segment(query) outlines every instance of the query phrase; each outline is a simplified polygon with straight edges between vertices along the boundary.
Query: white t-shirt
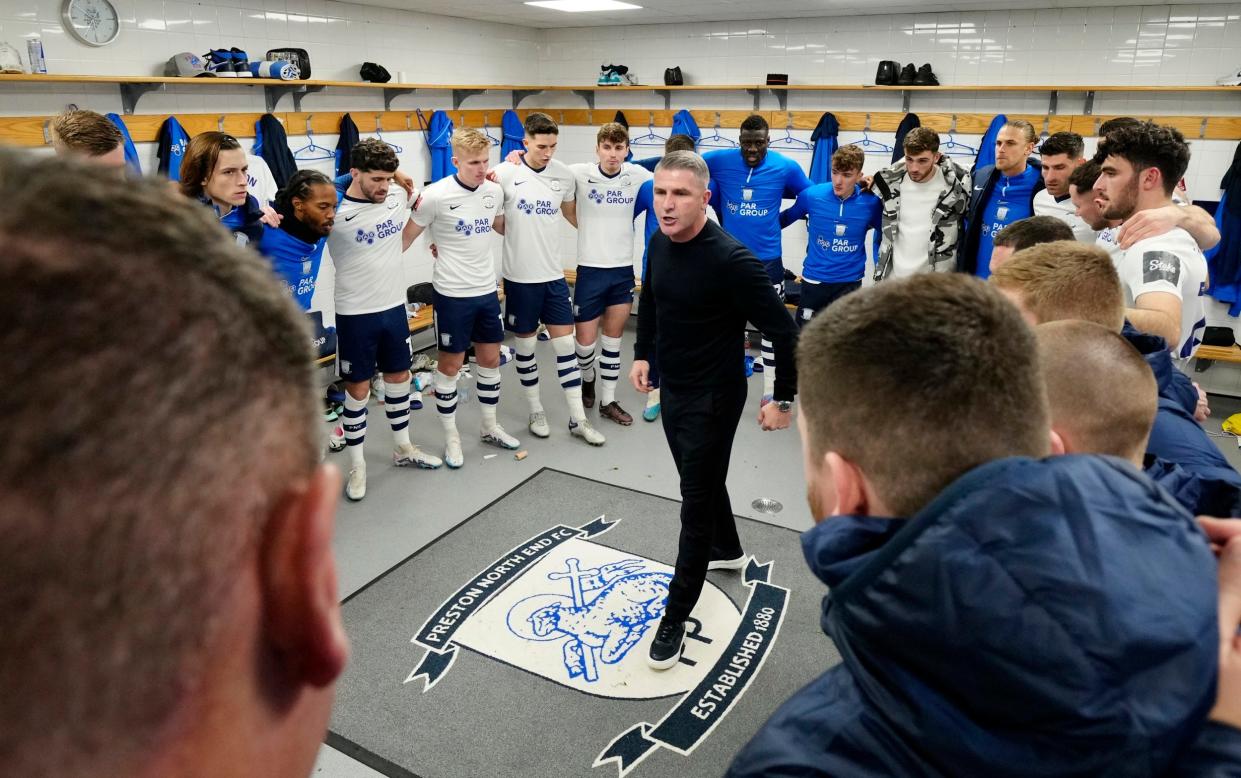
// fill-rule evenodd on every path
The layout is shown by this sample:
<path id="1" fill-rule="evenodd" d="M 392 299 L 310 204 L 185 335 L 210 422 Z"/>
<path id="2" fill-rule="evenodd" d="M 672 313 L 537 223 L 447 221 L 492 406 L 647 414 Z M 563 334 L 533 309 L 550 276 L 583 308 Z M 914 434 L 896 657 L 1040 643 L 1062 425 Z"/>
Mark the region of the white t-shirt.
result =
<path id="1" fill-rule="evenodd" d="M 900 277 L 928 271 L 931 267 L 929 256 L 933 213 L 936 205 L 947 187 L 946 181 L 941 169 L 936 165 L 933 175 L 924 182 L 915 182 L 907 173 L 901 185 L 897 232 L 894 244 L 891 277 Z"/>
<path id="2" fill-rule="evenodd" d="M 278 187 L 268 165 L 263 158 L 247 153 L 248 175 L 248 188 L 249 194 L 253 195 L 261 205 L 269 205 L 274 199 L 278 190 Z"/>
<path id="3" fill-rule="evenodd" d="M 492 249 L 492 226 L 502 207 L 503 193 L 499 185 L 486 180 L 476 189 L 470 189 L 461 184 L 454 175 L 429 185 L 416 201 L 412 217 L 419 226 L 427 229 L 430 241 L 437 246 L 438 259 L 434 263 L 432 283 L 436 292 L 451 297 L 471 297 L 494 293 L 497 285 Z"/>
<path id="4" fill-rule="evenodd" d="M 502 163 L 496 171 L 504 196 L 505 233 L 504 240 L 503 278 L 520 283 L 537 283 L 562 279 L 564 271 L 559 256 L 559 240 L 562 202 L 575 201 L 575 178 L 568 166 L 553 158 L 543 170 L 535 171 L 523 162 L 519 164 Z"/>
<path id="5" fill-rule="evenodd" d="M 1120 227 L 1108 227 L 1098 232 L 1095 241 L 1096 246 L 1103 249 L 1108 253 L 1119 270 L 1120 261 L 1124 255 L 1124 251 L 1119 246 L 1117 240 Z"/>
<path id="6" fill-rule="evenodd" d="M 378 203 L 356 200 L 345 195 L 338 206 L 333 229 L 328 239 L 328 246 L 335 268 L 335 306 L 337 314 L 354 315 L 383 311 L 406 304 L 406 288 L 403 267 L 403 246 L 402 231 L 410 215 L 408 195 L 401 187 L 391 184 L 385 201 Z"/>
<path id="7" fill-rule="evenodd" d="M 1061 220 L 1071 228 L 1077 241 L 1085 243 L 1095 243 L 1099 234 L 1076 214 L 1076 208 L 1067 194 L 1063 199 L 1058 200 L 1045 189 L 1036 193 L 1033 200 L 1033 211 L 1036 216 L 1052 216 Z"/>
<path id="8" fill-rule="evenodd" d="M 580 163 L 571 165 L 577 193 L 577 214 L 578 226 L 577 255 L 578 265 L 602 268 L 629 267 L 633 265 L 634 203 L 639 186 L 653 176 L 646 168 L 626 162 L 614 177 L 605 175 L 598 164 Z"/>
<path id="9" fill-rule="evenodd" d="M 1182 307 L 1179 343 L 1169 344 L 1174 356 L 1183 359 L 1190 357 L 1199 344 L 1206 325 L 1204 295 L 1208 272 L 1206 261 L 1200 249 L 1188 232 L 1180 228 L 1175 228 L 1167 233 L 1139 241 L 1123 253 L 1118 269 L 1124 289 L 1126 307 L 1133 307 L 1142 295 L 1154 292 L 1172 293 L 1181 300 Z"/>

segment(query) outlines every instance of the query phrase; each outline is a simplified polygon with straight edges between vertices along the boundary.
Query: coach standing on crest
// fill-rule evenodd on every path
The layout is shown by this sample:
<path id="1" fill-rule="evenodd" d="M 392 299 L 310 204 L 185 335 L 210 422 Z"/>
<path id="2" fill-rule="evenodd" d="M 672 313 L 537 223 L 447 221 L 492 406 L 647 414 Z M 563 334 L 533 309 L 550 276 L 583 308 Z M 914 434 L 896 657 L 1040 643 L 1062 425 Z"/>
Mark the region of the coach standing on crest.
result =
<path id="1" fill-rule="evenodd" d="M 707 165 L 695 152 L 681 151 L 667 154 L 655 169 L 654 208 L 661 230 L 650 238 L 648 273 L 641 290 L 635 360 L 630 376 L 637 391 L 648 392 L 648 354 L 658 351 L 662 378 L 663 427 L 680 477 L 682 500 L 679 549 L 667 607 L 650 650 L 649 661 L 654 669 L 667 670 L 679 661 L 685 632 L 684 624 L 699 597 L 708 569 L 741 569 L 745 562 L 725 484 L 733 440 L 747 394 L 743 346 L 745 325 L 748 320 L 773 341 L 777 367 L 774 400 L 760 408 L 759 421 L 764 430 L 788 428 L 796 388 L 795 349 L 798 329 L 776 294 L 761 263 L 743 245 L 706 217 L 709 176 Z"/>

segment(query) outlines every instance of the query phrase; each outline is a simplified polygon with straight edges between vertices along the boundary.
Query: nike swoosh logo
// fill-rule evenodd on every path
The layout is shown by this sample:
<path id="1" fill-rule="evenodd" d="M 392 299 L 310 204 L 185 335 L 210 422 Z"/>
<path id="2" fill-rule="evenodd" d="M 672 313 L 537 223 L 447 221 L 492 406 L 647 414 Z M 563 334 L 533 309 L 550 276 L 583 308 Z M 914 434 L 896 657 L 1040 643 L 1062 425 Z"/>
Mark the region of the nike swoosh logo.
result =
<path id="1" fill-rule="evenodd" d="M 525 181 L 516 181 L 518 182 L 514 182 L 514 187 L 519 186 L 527 182 Z"/>
<path id="2" fill-rule="evenodd" d="M 346 222 L 350 221 L 358 215 L 359 214 L 353 214 L 345 217 Z"/>
<path id="3" fill-rule="evenodd" d="M 593 179 L 588 178 L 587 181 L 591 184 L 599 184 L 603 182 L 593 180 Z"/>
<path id="4" fill-rule="evenodd" d="M 392 204 L 388 206 L 388 210 L 392 210 L 400 206 L 402 204 L 399 202 L 393 202 Z"/>
<path id="5" fill-rule="evenodd" d="M 456 205 L 451 205 L 449 206 L 449 210 L 455 210 L 460 207 L 460 204 Z"/>

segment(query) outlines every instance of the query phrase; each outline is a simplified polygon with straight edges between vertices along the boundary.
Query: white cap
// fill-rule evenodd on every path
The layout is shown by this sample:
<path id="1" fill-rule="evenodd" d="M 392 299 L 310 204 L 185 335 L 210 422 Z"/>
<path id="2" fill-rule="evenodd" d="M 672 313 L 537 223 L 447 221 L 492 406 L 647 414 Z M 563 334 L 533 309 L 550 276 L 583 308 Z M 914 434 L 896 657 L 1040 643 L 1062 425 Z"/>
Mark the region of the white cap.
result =
<path id="1" fill-rule="evenodd" d="M 17 49 L 6 42 L 0 42 L 0 73 L 17 74 L 28 72 L 23 65 L 21 57 Z"/>

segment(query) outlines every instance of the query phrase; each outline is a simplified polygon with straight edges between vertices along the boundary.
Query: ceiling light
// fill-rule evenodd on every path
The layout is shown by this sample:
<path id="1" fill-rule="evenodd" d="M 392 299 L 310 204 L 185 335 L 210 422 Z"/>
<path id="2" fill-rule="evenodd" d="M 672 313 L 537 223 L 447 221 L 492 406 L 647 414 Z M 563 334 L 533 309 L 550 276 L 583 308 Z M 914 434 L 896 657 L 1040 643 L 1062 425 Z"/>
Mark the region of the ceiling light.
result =
<path id="1" fill-rule="evenodd" d="M 526 5 L 573 13 L 582 12 L 609 11 L 637 9 L 641 9 L 641 6 L 614 0 L 539 0 L 531 2 L 525 2 Z"/>

